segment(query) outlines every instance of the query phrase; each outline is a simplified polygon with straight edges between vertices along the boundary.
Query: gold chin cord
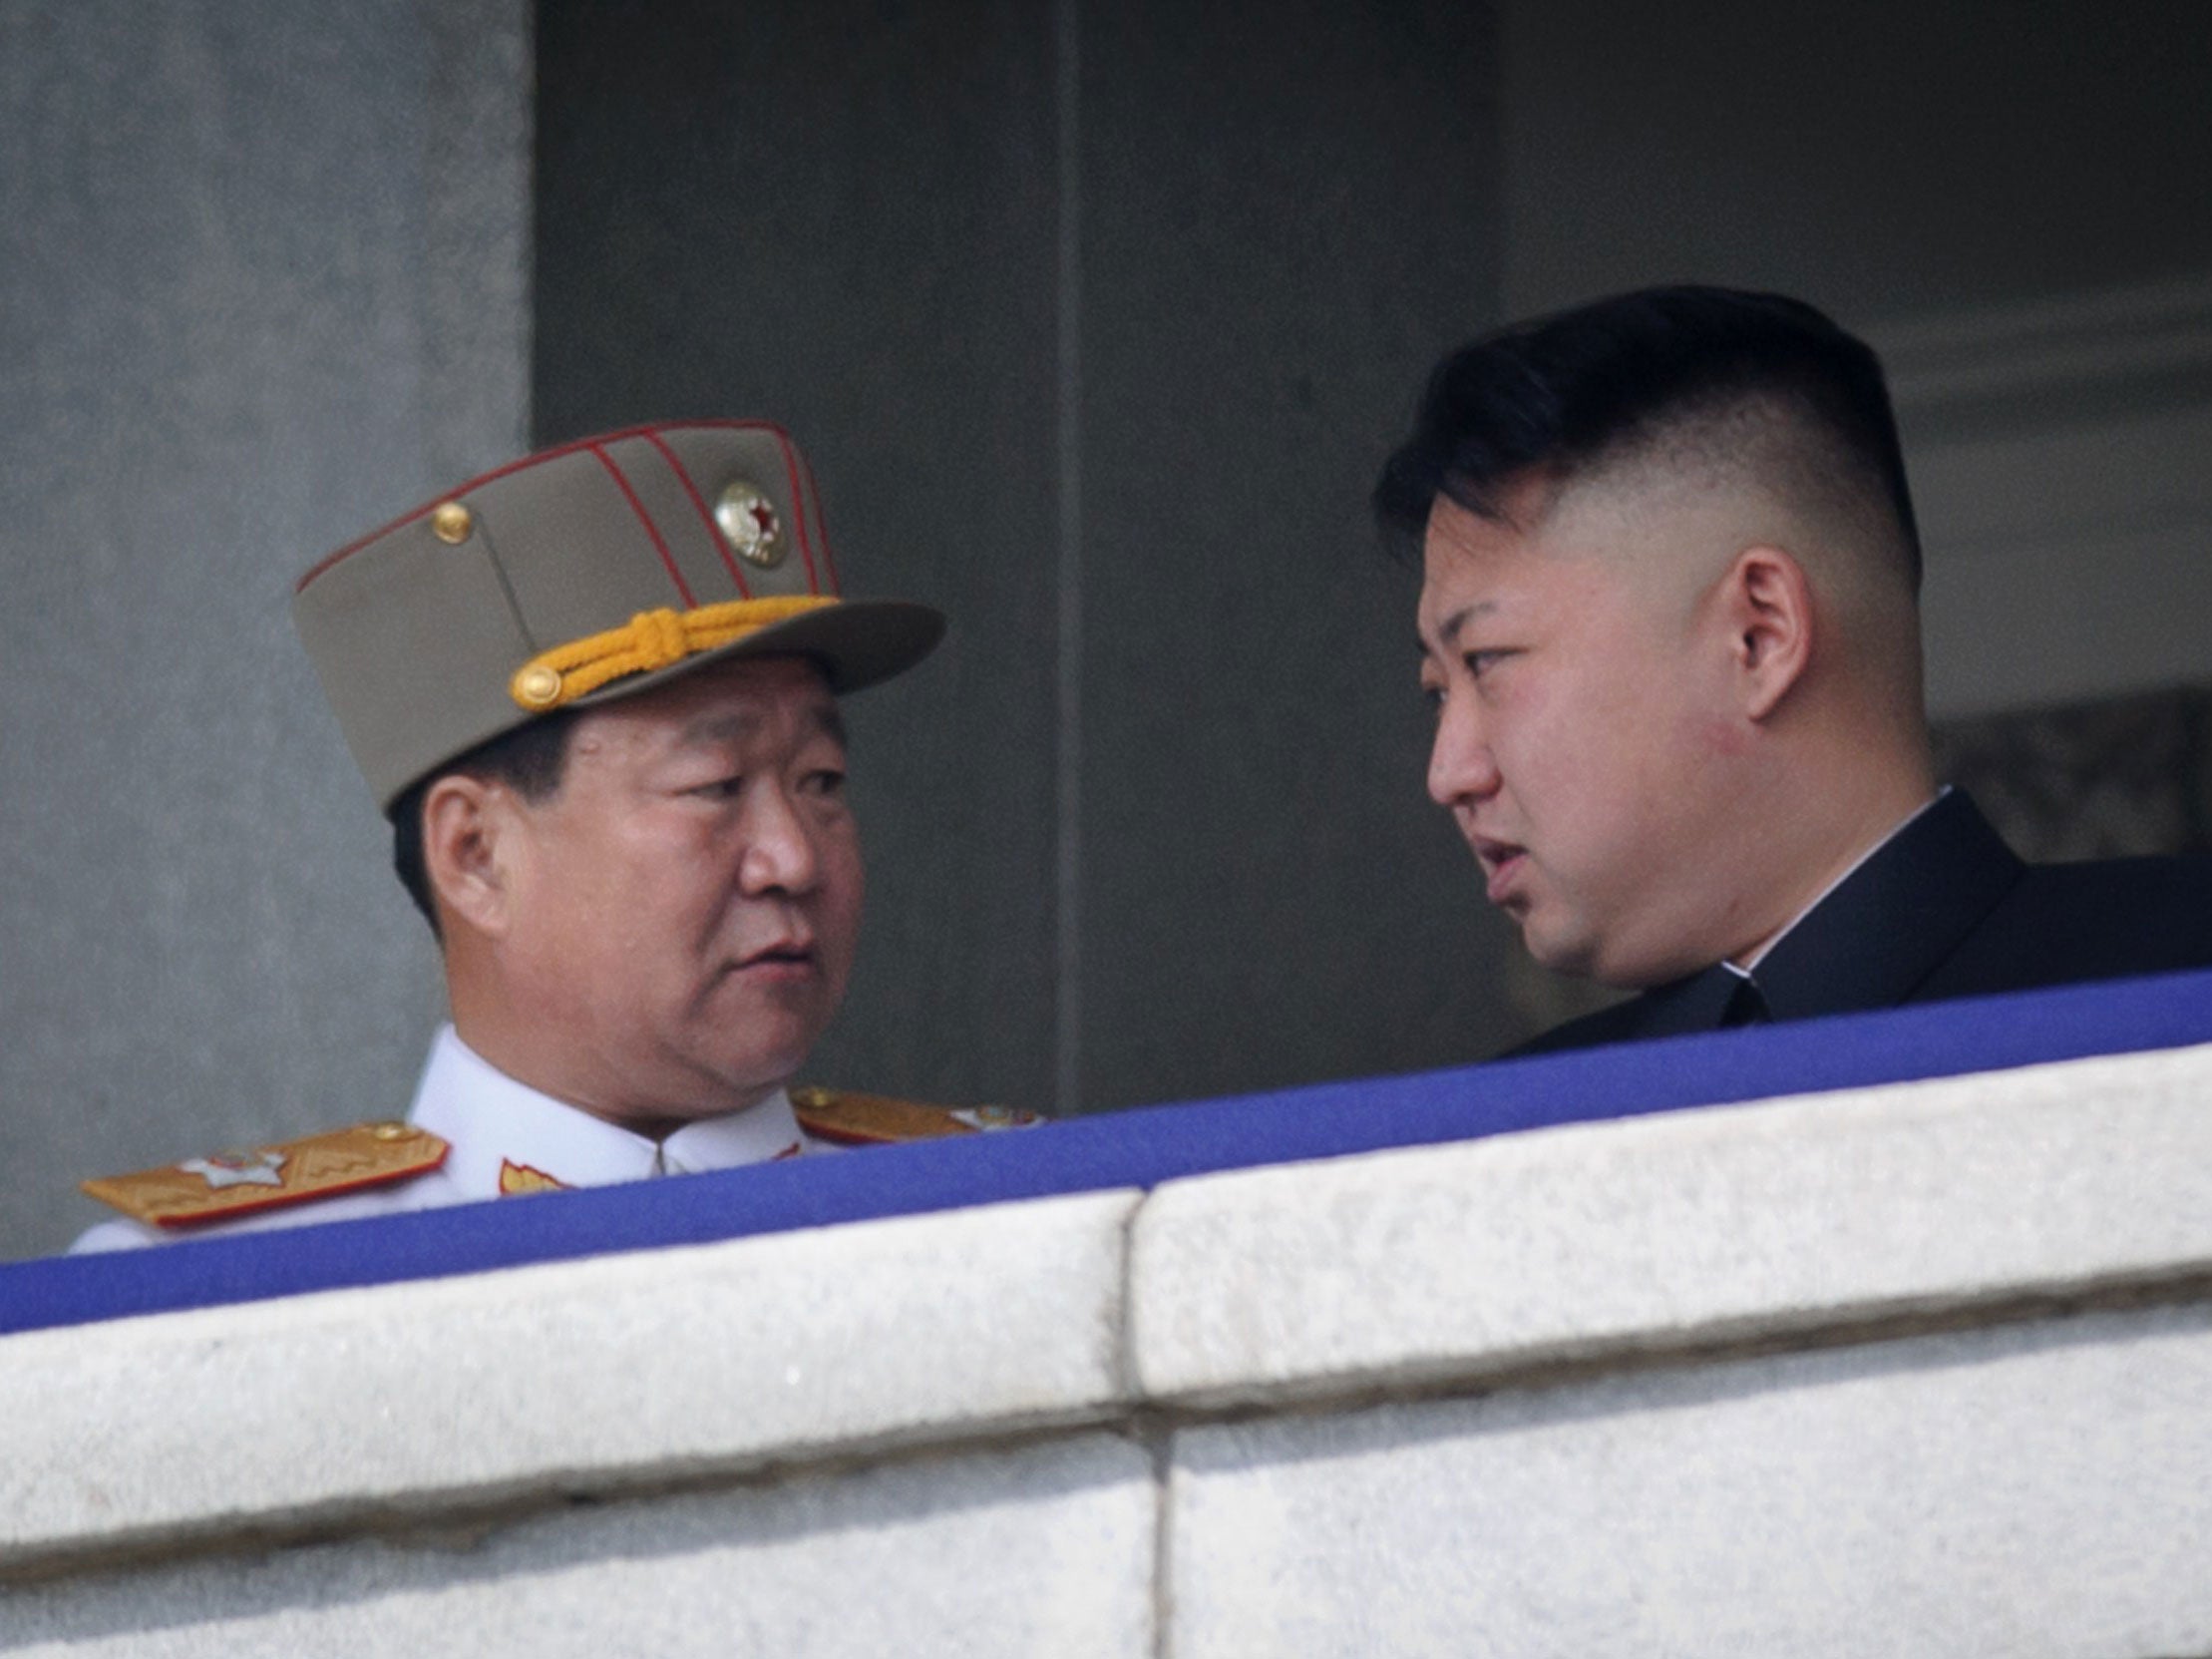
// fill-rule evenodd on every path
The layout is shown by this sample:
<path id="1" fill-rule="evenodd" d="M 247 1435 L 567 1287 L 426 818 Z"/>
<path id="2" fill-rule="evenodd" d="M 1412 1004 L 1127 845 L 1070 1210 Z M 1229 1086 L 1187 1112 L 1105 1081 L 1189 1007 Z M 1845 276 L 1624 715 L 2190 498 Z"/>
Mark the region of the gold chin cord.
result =
<path id="1" fill-rule="evenodd" d="M 806 595 L 729 601 L 682 611 L 663 609 L 634 615 L 627 624 L 567 642 L 538 655 L 514 673 L 509 690 L 519 706 L 536 713 L 548 712 L 628 674 L 655 671 L 694 654 L 732 642 L 774 622 L 841 603 L 834 596 Z"/>

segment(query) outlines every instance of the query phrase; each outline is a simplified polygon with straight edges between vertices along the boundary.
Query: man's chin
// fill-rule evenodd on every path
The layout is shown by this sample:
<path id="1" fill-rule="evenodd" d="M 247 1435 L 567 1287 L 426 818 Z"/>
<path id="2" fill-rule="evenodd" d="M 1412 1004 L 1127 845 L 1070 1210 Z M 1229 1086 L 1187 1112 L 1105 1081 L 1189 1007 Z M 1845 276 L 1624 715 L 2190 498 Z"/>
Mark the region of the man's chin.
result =
<path id="1" fill-rule="evenodd" d="M 1550 963 L 1538 958 L 1540 964 L 1561 975 L 1584 980 L 1613 992 L 1639 993 L 1671 983 L 1697 971 L 1701 964 L 1664 959 L 1609 956 L 1599 950 L 1587 950 Z"/>
<path id="2" fill-rule="evenodd" d="M 800 1077 L 821 1032 L 813 1023 L 792 1022 L 793 1030 L 781 1036 L 760 1033 L 757 1025 L 747 1031 L 747 1040 L 741 1045 L 704 1044 L 697 1052 L 701 1070 L 712 1076 L 725 1097 L 750 1096 L 749 1103 L 766 1097 Z M 713 1110 L 700 1115 L 718 1115 Z"/>
<path id="3" fill-rule="evenodd" d="M 637 1101 L 623 1111 L 596 1114 L 657 1140 L 677 1129 L 697 1123 L 737 1115 L 767 1101 L 790 1080 L 790 1073 L 784 1073 L 751 1082 L 721 1076 L 689 1092 L 668 1091 L 651 1102 Z"/>
<path id="4" fill-rule="evenodd" d="M 1577 978 L 1597 978 L 1595 942 L 1559 926 L 1555 920 L 1534 907 L 1524 907 L 1518 913 L 1508 912 L 1519 928 L 1524 949 L 1537 966 L 1554 973 Z"/>
<path id="5" fill-rule="evenodd" d="M 1669 983 L 1702 965 L 1678 960 L 1679 952 L 1654 952 L 1617 935 L 1602 936 L 1545 906 L 1528 908 L 1514 919 L 1520 924 L 1523 946 L 1536 965 L 1561 976 L 1589 981 L 1613 991 L 1635 992 Z"/>

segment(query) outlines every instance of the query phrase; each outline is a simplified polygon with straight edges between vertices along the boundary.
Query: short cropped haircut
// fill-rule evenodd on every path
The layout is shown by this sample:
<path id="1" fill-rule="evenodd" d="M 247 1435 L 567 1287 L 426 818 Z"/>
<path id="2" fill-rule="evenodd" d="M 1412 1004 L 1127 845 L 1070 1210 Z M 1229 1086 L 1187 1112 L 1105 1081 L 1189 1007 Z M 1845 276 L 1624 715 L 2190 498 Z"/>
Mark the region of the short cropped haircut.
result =
<path id="1" fill-rule="evenodd" d="M 1387 459 L 1371 502 L 1393 552 L 1418 552 L 1433 505 L 1442 496 L 1481 518 L 1501 519 L 1503 492 L 1521 478 L 1543 474 L 1566 485 L 1698 426 L 1762 407 L 1787 411 L 1821 453 L 1805 460 L 1844 475 L 1823 482 L 1856 496 L 1892 521 L 1913 593 L 1920 589 L 1921 551 L 1894 415 L 1881 365 L 1873 350 L 1809 304 L 1786 296 L 1703 286 L 1672 286 L 1626 293 L 1506 328 L 1455 351 L 1438 365 L 1427 382 L 1412 435 Z"/>
<path id="2" fill-rule="evenodd" d="M 543 802 L 557 793 L 564 775 L 568 738 L 577 711 L 565 708 L 540 717 L 475 747 L 414 783 L 395 800 L 387 815 L 393 829 L 393 862 L 396 875 L 436 937 L 442 937 L 423 849 L 422 810 L 429 790 L 444 777 L 463 773 L 510 786 L 528 802 Z"/>

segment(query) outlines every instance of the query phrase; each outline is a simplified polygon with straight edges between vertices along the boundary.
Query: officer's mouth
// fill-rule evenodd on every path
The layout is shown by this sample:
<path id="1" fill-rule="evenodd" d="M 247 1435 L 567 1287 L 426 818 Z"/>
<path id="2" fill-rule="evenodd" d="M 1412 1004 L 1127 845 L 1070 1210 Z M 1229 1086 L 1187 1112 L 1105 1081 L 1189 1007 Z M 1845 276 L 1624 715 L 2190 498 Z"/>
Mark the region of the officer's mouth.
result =
<path id="1" fill-rule="evenodd" d="M 817 960 L 812 938 L 794 937 L 771 942 L 740 956 L 735 965 L 735 974 L 747 979 L 769 981 L 810 976 L 816 971 Z"/>

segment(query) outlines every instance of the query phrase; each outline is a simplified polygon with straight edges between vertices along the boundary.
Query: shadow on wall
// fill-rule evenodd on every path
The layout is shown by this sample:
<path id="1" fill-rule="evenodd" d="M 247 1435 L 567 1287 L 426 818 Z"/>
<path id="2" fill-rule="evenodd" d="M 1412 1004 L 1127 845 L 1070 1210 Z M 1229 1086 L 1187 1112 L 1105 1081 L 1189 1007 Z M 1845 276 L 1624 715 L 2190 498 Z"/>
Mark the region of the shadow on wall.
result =
<path id="1" fill-rule="evenodd" d="M 2014 847 L 2030 861 L 2054 861 L 2138 855 L 2212 853 L 2212 686 L 2198 686 L 2052 708 L 1946 722 L 1935 732 L 1938 775 L 1968 790 Z"/>

